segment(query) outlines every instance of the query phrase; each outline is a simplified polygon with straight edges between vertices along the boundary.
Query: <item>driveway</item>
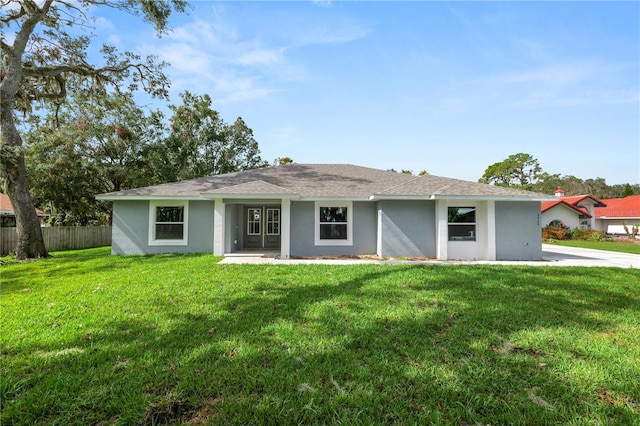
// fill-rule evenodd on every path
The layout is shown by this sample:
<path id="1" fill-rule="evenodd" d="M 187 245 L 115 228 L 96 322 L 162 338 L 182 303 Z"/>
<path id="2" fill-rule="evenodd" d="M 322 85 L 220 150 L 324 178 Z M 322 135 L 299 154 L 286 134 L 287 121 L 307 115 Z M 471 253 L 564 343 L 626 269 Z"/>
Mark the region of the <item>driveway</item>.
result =
<path id="1" fill-rule="evenodd" d="M 606 266 L 604 267 L 640 268 L 640 255 L 608 251 L 543 244 L 542 246 L 543 252 L 543 257 L 546 262 L 540 262 L 556 266 Z"/>
<path id="2" fill-rule="evenodd" d="M 310 258 L 300 259 L 280 259 L 268 254 L 258 254 L 254 256 L 233 256 L 225 257 L 220 263 L 228 264 L 233 263 L 250 264 L 327 264 L 338 265 L 361 264 L 438 264 L 442 265 L 479 264 L 523 265 L 542 266 L 591 266 L 633 268 L 640 268 L 640 255 L 629 254 L 598 250 L 542 244 L 543 261 L 448 261 L 432 260 L 422 261 L 400 260 L 337 259 L 314 259 Z"/>

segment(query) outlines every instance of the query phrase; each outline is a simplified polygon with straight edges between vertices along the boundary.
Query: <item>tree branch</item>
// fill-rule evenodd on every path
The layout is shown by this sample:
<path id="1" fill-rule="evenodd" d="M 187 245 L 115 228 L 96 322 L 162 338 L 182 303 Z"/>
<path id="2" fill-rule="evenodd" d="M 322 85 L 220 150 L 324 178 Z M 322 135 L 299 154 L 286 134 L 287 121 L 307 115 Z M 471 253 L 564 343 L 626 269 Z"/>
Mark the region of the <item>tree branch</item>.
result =
<path id="1" fill-rule="evenodd" d="M 8 25 L 10 22 L 15 21 L 22 17 L 22 16 L 26 15 L 26 11 L 22 5 L 21 5 L 20 9 L 16 14 L 12 14 L 8 13 L 6 17 L 1 18 L 0 21 Z M 7 4 L 5 7 L 9 6 Z"/>

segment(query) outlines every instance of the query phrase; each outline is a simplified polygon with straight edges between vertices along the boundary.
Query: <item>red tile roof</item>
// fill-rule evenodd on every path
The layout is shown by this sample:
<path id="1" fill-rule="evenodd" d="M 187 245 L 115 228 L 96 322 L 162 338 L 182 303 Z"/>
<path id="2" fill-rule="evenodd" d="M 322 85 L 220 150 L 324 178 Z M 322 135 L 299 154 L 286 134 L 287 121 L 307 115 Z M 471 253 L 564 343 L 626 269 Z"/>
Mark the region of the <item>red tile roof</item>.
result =
<path id="1" fill-rule="evenodd" d="M 560 199 L 565 202 L 572 205 L 576 205 L 580 203 L 585 200 L 590 199 L 597 205 L 599 204 L 603 204 L 602 200 L 600 200 L 590 195 L 586 194 L 586 195 L 569 196 L 565 196 Z"/>
<path id="2" fill-rule="evenodd" d="M 578 212 L 579 213 L 584 215 L 588 217 L 592 217 L 585 208 L 573 205 L 573 204 L 565 201 L 566 199 L 572 197 L 565 197 L 558 200 L 545 202 L 541 202 L 541 214 L 548 210 L 554 207 L 559 205 L 563 205 Z"/>
<path id="3" fill-rule="evenodd" d="M 595 210 L 596 218 L 640 218 L 640 195 L 635 195 L 622 198 L 606 199 L 602 200 L 606 207 L 597 207 Z"/>
<path id="4" fill-rule="evenodd" d="M 0 193 L 0 214 L 3 216 L 13 216 L 15 215 L 13 206 L 8 196 L 4 193 Z M 49 214 L 41 210 L 36 208 L 36 214 L 39 216 L 49 216 Z"/>

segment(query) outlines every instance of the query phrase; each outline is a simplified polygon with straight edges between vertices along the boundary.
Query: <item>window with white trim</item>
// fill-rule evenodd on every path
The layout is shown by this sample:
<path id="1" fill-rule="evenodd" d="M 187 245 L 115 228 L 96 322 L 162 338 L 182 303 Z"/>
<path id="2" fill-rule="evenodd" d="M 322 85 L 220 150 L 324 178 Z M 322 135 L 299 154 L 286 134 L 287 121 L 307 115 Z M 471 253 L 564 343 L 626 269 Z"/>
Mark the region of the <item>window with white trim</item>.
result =
<path id="1" fill-rule="evenodd" d="M 352 202 L 315 202 L 315 245 L 335 246 L 340 245 L 353 245 L 353 207 Z"/>
<path id="2" fill-rule="evenodd" d="M 448 241 L 476 241 L 476 207 L 448 207 Z"/>
<path id="3" fill-rule="evenodd" d="M 174 200 L 150 201 L 149 240 L 149 245 L 187 245 L 188 235 L 188 201 Z"/>

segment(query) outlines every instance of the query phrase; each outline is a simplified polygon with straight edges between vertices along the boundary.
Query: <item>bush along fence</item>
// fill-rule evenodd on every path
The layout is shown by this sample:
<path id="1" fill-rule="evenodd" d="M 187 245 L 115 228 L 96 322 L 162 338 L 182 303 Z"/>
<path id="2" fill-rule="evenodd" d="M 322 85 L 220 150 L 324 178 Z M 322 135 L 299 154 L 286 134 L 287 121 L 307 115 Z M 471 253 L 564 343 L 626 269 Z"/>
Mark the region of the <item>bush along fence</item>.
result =
<path id="1" fill-rule="evenodd" d="M 111 245 L 112 229 L 110 226 L 57 226 L 53 227 L 43 227 L 42 230 L 45 245 L 48 251 L 68 250 L 107 246 Z M 16 242 L 17 241 L 16 228 L 9 227 L 5 228 L 0 228 L 0 256 L 5 256 L 15 252 Z"/>

